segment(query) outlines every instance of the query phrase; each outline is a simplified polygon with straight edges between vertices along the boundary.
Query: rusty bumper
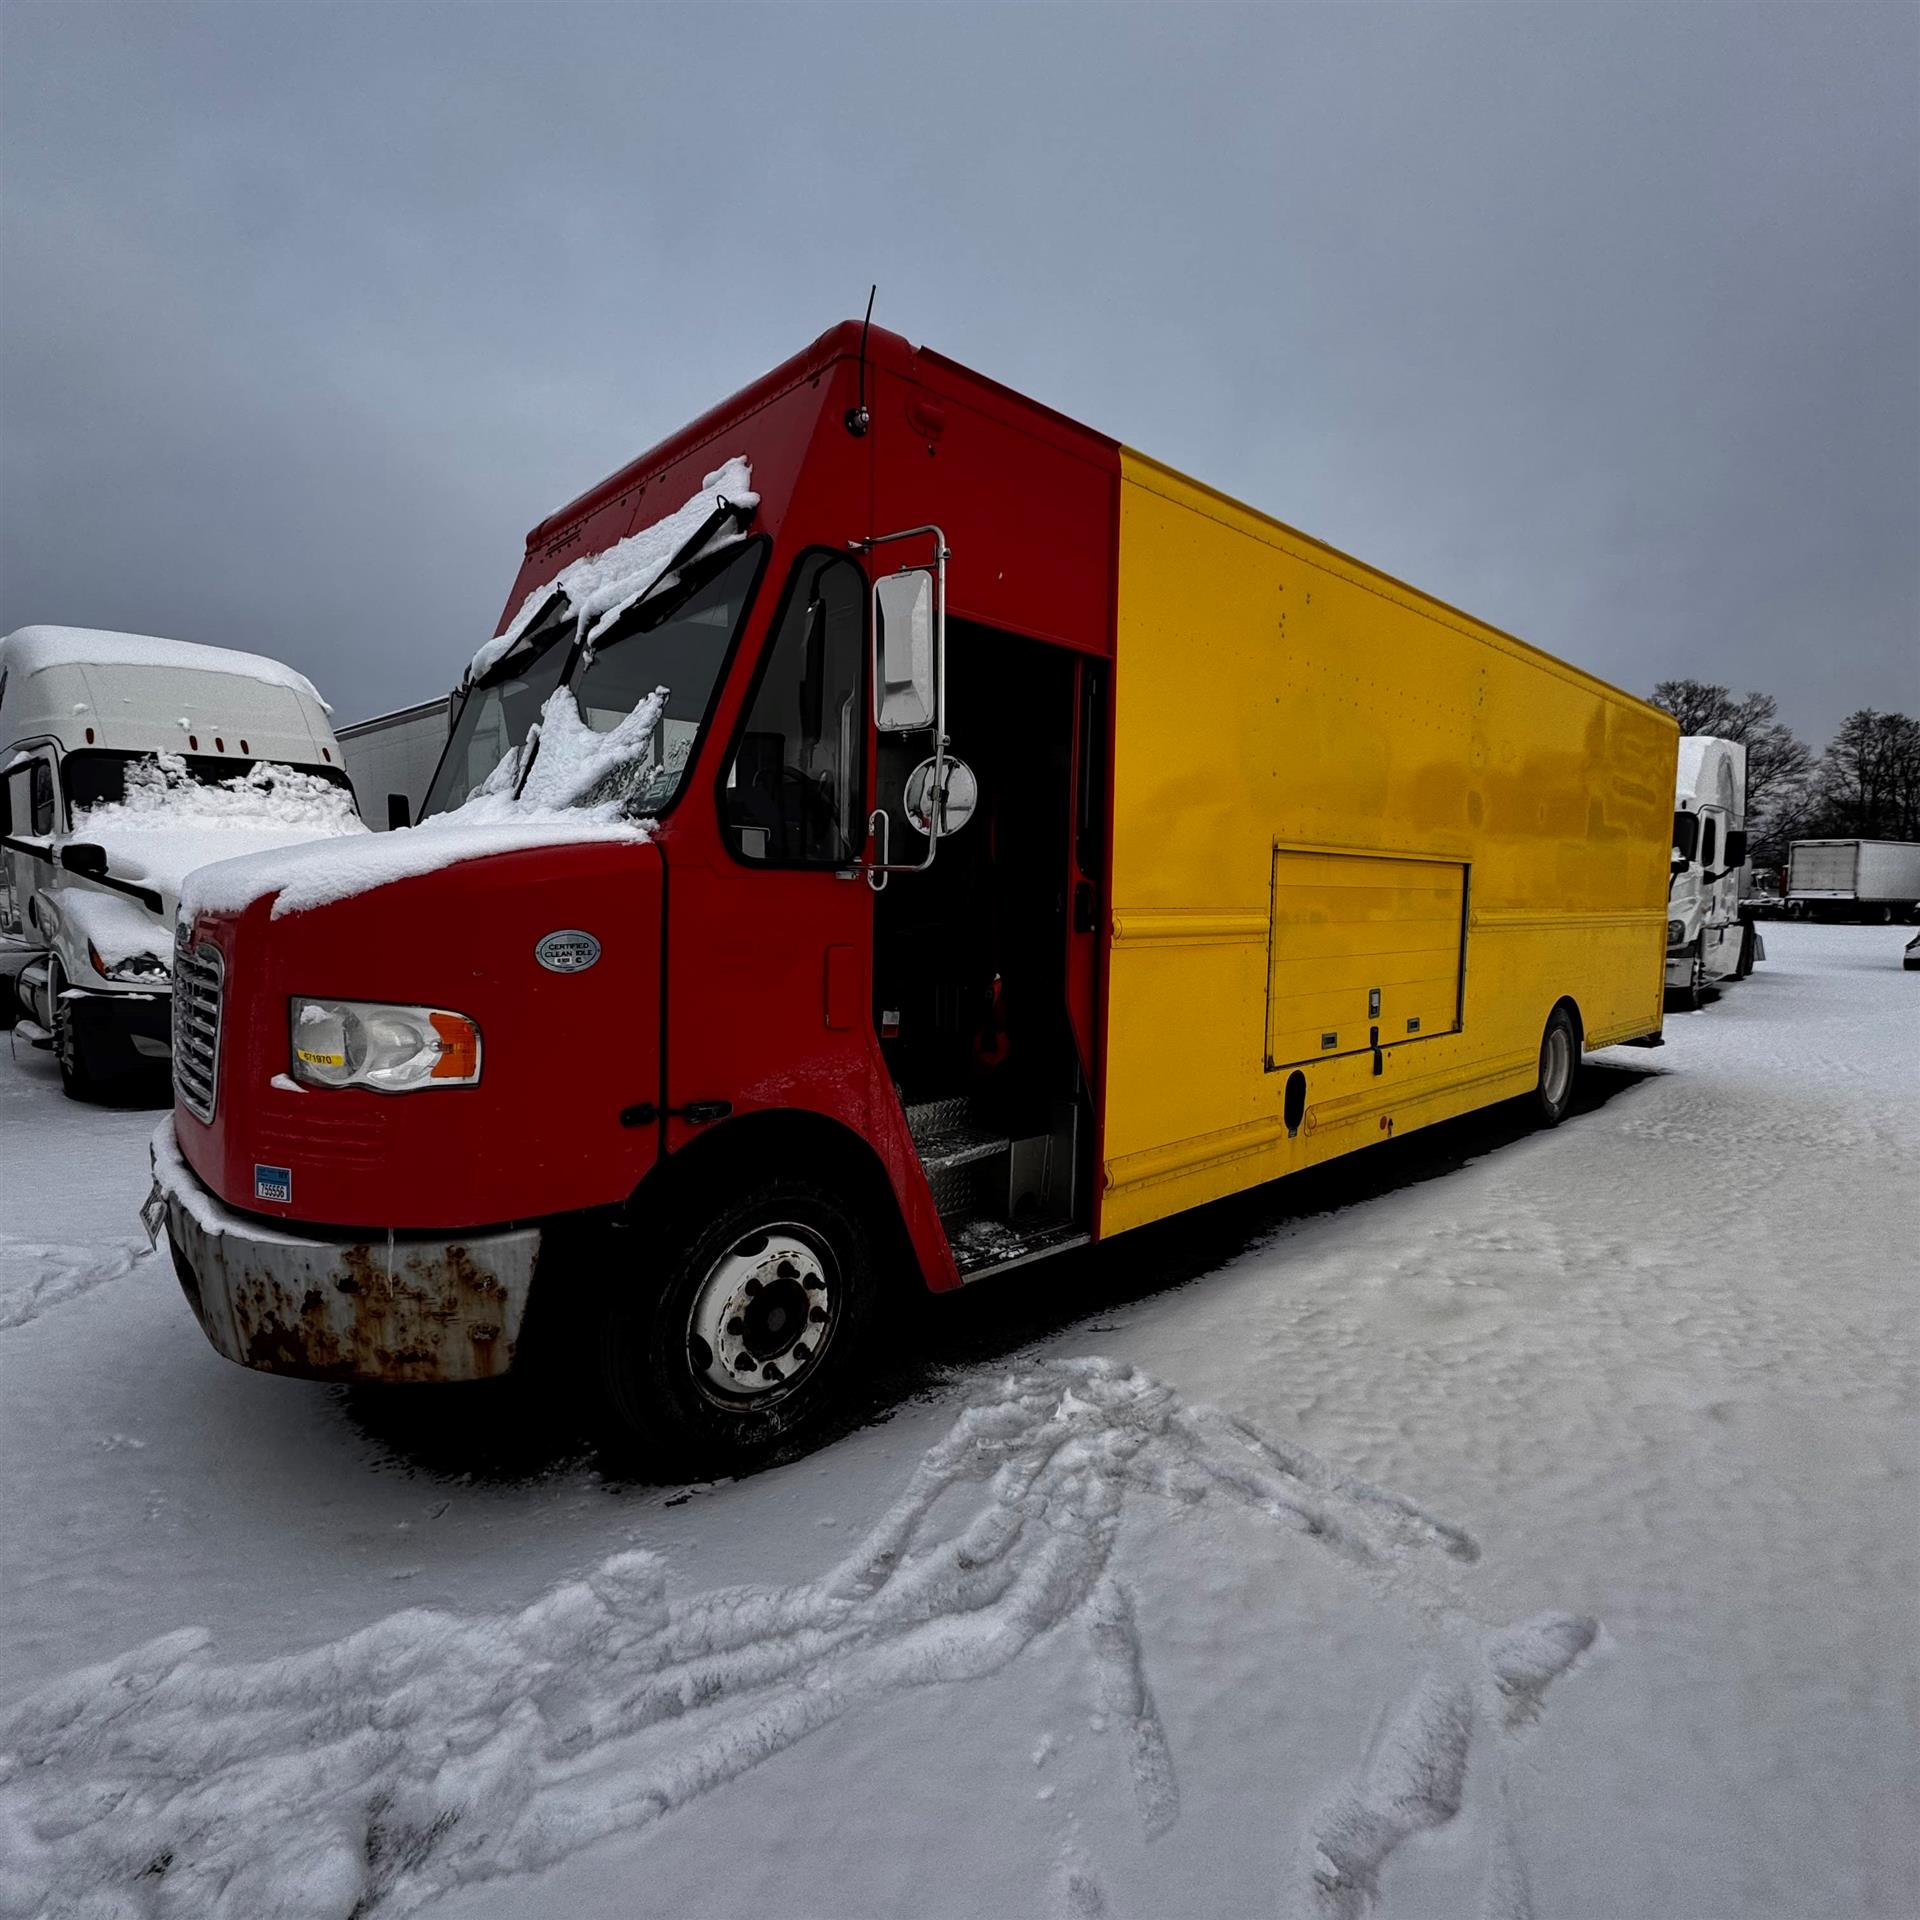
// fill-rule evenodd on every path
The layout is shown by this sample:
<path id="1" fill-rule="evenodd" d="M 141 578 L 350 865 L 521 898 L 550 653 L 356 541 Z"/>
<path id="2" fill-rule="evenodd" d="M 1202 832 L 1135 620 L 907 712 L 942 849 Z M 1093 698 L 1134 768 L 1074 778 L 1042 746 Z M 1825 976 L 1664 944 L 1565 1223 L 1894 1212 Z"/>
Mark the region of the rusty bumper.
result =
<path id="1" fill-rule="evenodd" d="M 153 1139 L 150 1220 L 163 1219 L 177 1274 L 189 1303 L 212 1345 L 227 1358 L 258 1370 L 324 1380 L 393 1383 L 468 1381 L 496 1377 L 509 1369 L 521 1334 L 542 1238 L 538 1228 L 494 1230 L 450 1238 L 403 1235 L 315 1238 L 289 1233 L 226 1207 L 206 1189 L 180 1155 L 170 1117 Z"/>

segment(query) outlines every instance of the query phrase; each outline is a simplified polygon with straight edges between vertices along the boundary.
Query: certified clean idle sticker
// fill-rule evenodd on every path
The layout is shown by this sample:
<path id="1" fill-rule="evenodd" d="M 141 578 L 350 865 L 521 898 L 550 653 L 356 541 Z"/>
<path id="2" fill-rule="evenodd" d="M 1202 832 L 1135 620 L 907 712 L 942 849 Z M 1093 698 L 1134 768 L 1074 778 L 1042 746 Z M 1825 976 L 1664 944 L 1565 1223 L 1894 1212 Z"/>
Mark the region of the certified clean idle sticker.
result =
<path id="1" fill-rule="evenodd" d="M 559 973 L 577 973 L 593 966 L 601 956 L 601 945 L 594 936 L 582 930 L 570 929 L 551 932 L 536 943 L 535 953 L 539 964 L 546 969 Z"/>
<path id="2" fill-rule="evenodd" d="M 256 1200 L 284 1204 L 291 1204 L 291 1168 L 255 1164 L 254 1170 L 254 1196 Z"/>

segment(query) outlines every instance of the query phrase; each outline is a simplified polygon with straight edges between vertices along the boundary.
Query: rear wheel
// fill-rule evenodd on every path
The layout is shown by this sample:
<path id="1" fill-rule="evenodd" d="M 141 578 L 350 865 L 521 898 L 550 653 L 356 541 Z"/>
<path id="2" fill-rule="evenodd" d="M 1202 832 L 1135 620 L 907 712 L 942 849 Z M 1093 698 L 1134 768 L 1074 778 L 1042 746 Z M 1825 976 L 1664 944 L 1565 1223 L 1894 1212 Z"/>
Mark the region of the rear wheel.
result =
<path id="1" fill-rule="evenodd" d="M 1547 1023 L 1541 1043 L 1535 1101 L 1541 1121 L 1545 1126 L 1556 1126 L 1564 1117 L 1570 1105 L 1579 1064 L 1579 1041 L 1571 1011 L 1564 1004 L 1555 1008 Z"/>
<path id="2" fill-rule="evenodd" d="M 707 1478 L 744 1471 L 800 1441 L 832 1413 L 857 1378 L 873 1316 L 876 1282 L 871 1238 L 858 1213 L 829 1188 L 799 1176 L 753 1182 L 742 1191 L 709 1190 L 706 1205 L 687 1208 L 654 1239 L 645 1228 L 617 1232 L 614 1245 L 642 1248 L 643 1271 L 613 1273 L 588 1334 L 588 1357 L 603 1442 L 613 1456 L 656 1478 Z"/>

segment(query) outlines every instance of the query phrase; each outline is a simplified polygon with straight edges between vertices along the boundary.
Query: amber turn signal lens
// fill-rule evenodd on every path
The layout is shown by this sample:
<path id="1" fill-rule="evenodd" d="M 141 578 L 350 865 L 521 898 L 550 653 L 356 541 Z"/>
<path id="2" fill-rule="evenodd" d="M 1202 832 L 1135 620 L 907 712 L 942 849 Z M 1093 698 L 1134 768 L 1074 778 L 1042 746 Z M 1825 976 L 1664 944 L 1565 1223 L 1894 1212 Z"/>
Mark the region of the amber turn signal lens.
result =
<path id="1" fill-rule="evenodd" d="M 431 1070 L 431 1078 L 469 1080 L 475 1077 L 478 1063 L 479 1037 L 474 1023 L 460 1015 L 437 1011 L 429 1015 L 431 1025 L 442 1042 L 442 1051 Z"/>

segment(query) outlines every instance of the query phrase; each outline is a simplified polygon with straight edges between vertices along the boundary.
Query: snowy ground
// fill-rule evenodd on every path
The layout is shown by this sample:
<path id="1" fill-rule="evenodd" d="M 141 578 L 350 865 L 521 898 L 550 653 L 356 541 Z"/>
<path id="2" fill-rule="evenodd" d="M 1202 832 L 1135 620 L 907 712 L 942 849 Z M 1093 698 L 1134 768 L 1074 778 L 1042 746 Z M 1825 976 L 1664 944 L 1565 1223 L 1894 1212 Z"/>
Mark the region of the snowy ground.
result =
<path id="1" fill-rule="evenodd" d="M 1566 1127 L 1534 1136 L 1503 1115 L 1397 1141 L 1340 1170 L 962 1297 L 931 1317 L 932 1369 L 903 1379 L 882 1420 L 750 1482 L 680 1491 L 609 1485 L 566 1440 L 517 1436 L 518 1402 L 485 1391 L 402 1406 L 249 1375 L 214 1356 L 134 1223 L 154 1115 L 73 1108 L 43 1055 L 0 1056 L 0 1914 L 371 1916 L 1032 1916 L 1747 1920 L 1917 1914 L 1915 1236 L 1920 1138 L 1919 978 L 1899 971 L 1904 931 L 1772 927 L 1770 964 L 1702 1014 L 1670 1018 L 1665 1050 L 1603 1055 Z"/>

